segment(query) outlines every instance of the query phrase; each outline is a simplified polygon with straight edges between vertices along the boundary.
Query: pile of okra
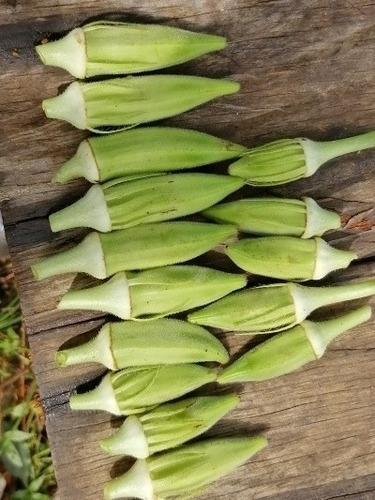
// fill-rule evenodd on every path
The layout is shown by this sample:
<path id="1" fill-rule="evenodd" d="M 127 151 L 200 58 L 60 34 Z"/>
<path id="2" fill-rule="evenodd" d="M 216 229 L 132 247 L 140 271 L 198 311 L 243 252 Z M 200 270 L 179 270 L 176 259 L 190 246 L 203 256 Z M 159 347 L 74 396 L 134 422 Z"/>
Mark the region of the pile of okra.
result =
<path id="1" fill-rule="evenodd" d="M 327 231 L 340 229 L 340 215 L 319 206 L 312 198 L 290 199 L 264 195 L 225 201 L 228 196 L 247 185 L 268 188 L 311 176 L 329 160 L 354 151 L 375 147 L 375 132 L 328 142 L 318 142 L 304 138 L 281 139 L 252 149 L 196 130 L 148 125 L 148 123 L 177 115 L 207 102 L 240 91 L 239 84 L 233 80 L 169 74 L 151 73 L 227 47 L 223 36 L 193 32 L 162 25 L 100 21 L 76 28 L 60 39 L 35 47 L 42 63 L 63 68 L 77 78 L 61 94 L 44 100 L 42 106 L 47 117 L 65 120 L 76 127 L 93 133 L 78 146 L 77 152 L 56 171 L 53 182 L 66 183 L 82 177 L 92 184 L 84 196 L 48 218 L 53 232 L 79 227 L 93 229 L 77 246 L 34 263 L 31 270 L 38 280 L 65 273 L 85 273 L 104 281 L 98 285 L 65 293 L 57 307 L 63 310 L 95 310 L 113 315 L 88 342 L 57 351 L 54 358 L 59 367 L 82 363 L 100 363 L 109 369 L 97 387 L 88 392 L 77 391 L 69 397 L 71 410 L 103 410 L 126 418 L 116 432 L 99 442 L 103 453 L 132 456 L 136 461 L 124 474 L 108 481 L 104 489 L 105 499 L 136 498 L 145 500 L 190 498 L 205 492 L 210 483 L 231 472 L 267 445 L 264 435 L 202 438 L 202 434 L 230 412 L 240 401 L 235 385 L 230 393 L 199 396 L 189 394 L 207 383 L 223 385 L 260 381 L 286 375 L 323 355 L 329 343 L 342 333 L 370 318 L 371 309 L 367 305 L 319 322 L 307 319 L 312 312 L 324 306 L 369 296 L 375 293 L 375 278 L 331 286 L 303 284 L 348 266 L 357 256 L 352 252 L 331 247 L 322 237 Z M 259 343 L 232 363 L 226 348 L 207 328 L 259 337 Z M 226 255 L 237 268 L 234 273 L 188 263 L 193 259 L 222 244 Z M 267 285 L 248 286 L 248 275 L 257 275 L 269 280 Z M 230 161 L 227 175 L 215 175 L 215 162 Z M 193 170 L 209 165 L 211 174 Z M 197 213 L 199 221 L 183 218 Z"/>

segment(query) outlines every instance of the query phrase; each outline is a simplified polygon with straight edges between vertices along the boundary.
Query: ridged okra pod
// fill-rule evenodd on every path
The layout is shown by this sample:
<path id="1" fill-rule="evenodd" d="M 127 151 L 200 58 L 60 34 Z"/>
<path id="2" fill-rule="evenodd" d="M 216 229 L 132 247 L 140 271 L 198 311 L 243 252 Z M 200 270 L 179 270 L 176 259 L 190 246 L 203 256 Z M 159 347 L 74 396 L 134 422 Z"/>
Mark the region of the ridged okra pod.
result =
<path id="1" fill-rule="evenodd" d="M 229 174 L 236 176 L 243 177 L 249 185 L 260 186 L 270 186 L 282 184 L 313 175 L 318 169 L 328 161 L 342 155 L 366 149 L 375 147 L 375 131 L 334 141 L 318 142 L 305 138 L 285 139 L 276 141 L 251 149 L 229 167 Z"/>
<path id="2" fill-rule="evenodd" d="M 146 458 L 153 454 L 167 449 L 174 448 L 200 435 L 211 427 L 222 418 L 238 404 L 239 398 L 235 393 L 219 396 L 209 396 L 195 397 L 161 405 L 147 413 L 129 416 L 115 433 L 100 442 L 101 448 L 110 455 L 128 455 L 137 458 Z"/>
<path id="3" fill-rule="evenodd" d="M 368 320 L 371 316 L 371 309 L 368 305 L 362 307 L 333 319 L 320 322 L 305 321 L 291 329 L 278 334 L 255 347 L 226 368 L 218 377 L 218 382 L 222 384 L 242 382 L 260 381 L 277 377 L 295 371 L 311 361 L 321 358 L 330 342 L 346 331 Z"/>
<path id="4" fill-rule="evenodd" d="M 113 500 L 123 498 L 138 498 L 146 500 L 177 498 L 192 498 L 201 494 L 213 482 L 230 473 L 237 467 L 244 463 L 267 445 L 267 440 L 262 435 L 250 437 L 237 437 L 209 439 L 192 444 L 185 445 L 181 447 L 149 457 L 145 460 L 137 460 L 131 469 L 123 475 L 110 481 L 105 485 L 104 496 L 106 500 Z"/>
<path id="5" fill-rule="evenodd" d="M 94 82 L 72 82 L 64 92 L 55 97 L 45 99 L 42 104 L 43 109 L 47 117 L 65 120 L 80 129 L 86 129 L 96 132 L 102 132 L 101 127 L 125 127 L 150 122 L 182 113 L 207 102 L 215 98 L 234 93 L 239 90 L 239 84 L 233 81 L 191 76 L 175 75 L 154 75 L 150 76 L 131 76 Z"/>
<path id="6" fill-rule="evenodd" d="M 55 275 L 72 272 L 84 272 L 97 278 L 102 279 L 124 270 L 137 270 L 164 266 L 189 260 L 213 248 L 218 244 L 223 242 L 237 234 L 234 226 L 182 221 L 183 222 L 164 222 L 152 224 L 146 224 L 105 234 L 93 232 L 87 236 L 76 246 L 68 250 L 41 260 L 32 266 L 32 271 L 37 280 Z"/>
<path id="7" fill-rule="evenodd" d="M 54 177 L 55 182 L 64 183 L 82 176 L 92 183 L 103 182 L 119 177 L 159 173 L 196 167 L 237 157 L 241 155 L 246 149 L 245 147 L 211 135 L 193 130 L 168 127 L 144 127 L 122 131 L 111 134 L 91 137 L 81 142 L 74 156 L 62 165 Z"/>
<path id="8" fill-rule="evenodd" d="M 205 54 L 225 48 L 226 44 L 226 38 L 220 36 L 198 33 L 172 27 L 155 24 L 143 24 L 105 21 L 101 20 L 74 29 L 62 38 L 58 40 L 36 46 L 36 50 L 42 62 L 47 65 L 60 67 L 68 71 L 74 76 L 80 79 L 101 75 L 130 74 L 156 70 L 185 62 Z"/>
<path id="9" fill-rule="evenodd" d="M 229 359 L 228 353 L 221 342 L 204 328 L 177 319 L 158 319 L 150 322 L 125 322 L 108 323 L 102 327 L 97 335 L 89 341 L 81 345 L 58 351 L 55 356 L 56 363 L 60 366 L 65 366 L 89 362 L 100 363 L 110 369 L 115 370 L 135 366 L 188 363 L 214 361 L 225 364 Z"/>
<path id="10" fill-rule="evenodd" d="M 157 365 L 142 367 L 133 367 L 106 374 L 97 387 L 87 393 L 73 394 L 70 398 L 70 407 L 74 410 L 103 410 L 116 415 L 126 415 L 142 413 L 160 404 L 182 396 L 208 383 L 215 381 L 217 377 L 216 370 L 193 364 L 180 364 L 178 365 Z"/>
<path id="11" fill-rule="evenodd" d="M 321 307 L 341 302 L 370 296 L 375 294 L 375 278 L 336 286 L 313 287 L 292 283 L 280 283 L 248 289 L 231 294 L 202 309 L 189 314 L 188 318 L 190 322 L 231 331 L 255 334 L 270 333 L 281 331 L 292 327 L 306 319 L 313 311 Z"/>
<path id="12" fill-rule="evenodd" d="M 149 319 L 173 314 L 197 307 L 211 302 L 225 295 L 246 285 L 246 276 L 242 274 L 233 274 L 199 266 L 183 265 L 176 265 L 129 273 L 121 272 L 116 274 L 105 283 L 89 288 L 78 290 L 70 290 L 63 296 L 57 307 L 61 309 L 74 309 L 97 310 L 110 313 L 122 319 L 133 319 L 140 318 Z"/>
<path id="13" fill-rule="evenodd" d="M 301 200 L 295 199 L 271 198 L 266 197 L 262 198 L 243 199 L 210 207 L 204 211 L 202 215 L 221 223 L 230 223 L 236 225 L 241 231 L 261 235 L 283 235 L 300 237 L 305 239 L 324 234 L 328 230 L 341 228 L 340 216 L 334 212 L 321 208 L 312 198 L 306 197 Z"/>
<path id="14" fill-rule="evenodd" d="M 108 232 L 147 223 L 158 222 L 177 218 L 195 213 L 216 203 L 241 187 L 245 184 L 242 179 L 229 176 L 198 173 L 159 175 L 130 180 L 126 178 L 112 180 L 102 185 L 93 185 L 82 198 L 65 208 L 50 215 L 49 219 L 51 228 L 54 232 L 76 227 L 88 227 L 103 232 Z"/>
<path id="15" fill-rule="evenodd" d="M 251 273 L 286 280 L 319 280 L 332 271 L 345 268 L 357 257 L 354 252 L 336 249 L 332 247 L 321 238 L 305 239 L 286 236 L 271 236 L 249 239 L 245 239 L 229 244 L 226 251 L 230 259 L 239 267 Z"/>

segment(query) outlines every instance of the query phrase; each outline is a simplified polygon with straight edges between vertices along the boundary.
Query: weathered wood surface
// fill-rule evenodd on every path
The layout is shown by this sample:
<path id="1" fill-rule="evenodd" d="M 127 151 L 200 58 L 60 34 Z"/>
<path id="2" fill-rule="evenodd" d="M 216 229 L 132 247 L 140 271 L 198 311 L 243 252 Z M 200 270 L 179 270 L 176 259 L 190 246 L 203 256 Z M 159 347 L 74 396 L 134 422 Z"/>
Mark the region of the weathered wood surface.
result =
<path id="1" fill-rule="evenodd" d="M 229 0 L 165 1 L 109 0 L 103 2 L 90 0 L 40 1 L 0 0 L 0 112 L 0 199 L 42 397 L 45 406 L 61 500 L 101 499 L 103 483 L 126 466 L 124 461 L 107 458 L 99 450 L 98 441 L 119 423 L 102 413 L 72 414 L 66 402 L 77 384 L 88 382 L 103 372 L 101 368 L 89 366 L 59 370 L 53 366 L 53 352 L 74 335 L 92 331 L 104 321 L 103 315 L 59 312 L 54 309 L 63 292 L 71 286 L 81 286 L 85 279 L 70 275 L 35 283 L 28 267 L 36 259 L 64 248 L 82 237 L 81 231 L 52 235 L 48 229 L 46 215 L 76 197 L 87 188 L 82 181 L 63 187 L 51 185 L 50 180 L 58 165 L 70 156 L 84 135 L 65 124 L 46 120 L 39 105 L 44 97 L 53 95 L 71 79 L 64 71 L 39 65 L 33 50 L 34 43 L 44 35 L 66 30 L 90 18 L 105 15 L 119 15 L 131 20 L 150 20 L 193 29 L 200 29 L 227 35 L 231 43 L 225 51 L 199 59 L 170 71 L 233 78 L 242 84 L 242 92 L 169 120 L 169 124 L 194 128 L 249 145 L 287 136 L 305 135 L 318 139 L 338 138 L 374 128 L 375 5 L 365 1 Z M 262 429 L 271 441 L 269 447 L 252 461 L 214 487 L 210 495 L 211 499 L 324 500 L 369 500 L 375 498 L 375 422 L 374 415 L 375 319 L 335 342 L 323 359 L 294 374 L 272 381 L 238 387 L 242 398 L 241 406 L 211 432 L 215 434 L 232 434 Z M 333 281 L 375 275 L 375 226 L 374 151 L 367 151 L 332 162 L 313 177 L 272 192 L 290 195 L 311 195 L 342 214 L 343 230 L 328 236 L 338 247 L 357 250 L 360 260 L 346 271 L 332 276 Z M 233 354 L 243 350 L 246 338 L 221 335 Z M 202 262 L 212 262 L 219 268 L 227 265 L 223 255 L 211 252 Z"/>

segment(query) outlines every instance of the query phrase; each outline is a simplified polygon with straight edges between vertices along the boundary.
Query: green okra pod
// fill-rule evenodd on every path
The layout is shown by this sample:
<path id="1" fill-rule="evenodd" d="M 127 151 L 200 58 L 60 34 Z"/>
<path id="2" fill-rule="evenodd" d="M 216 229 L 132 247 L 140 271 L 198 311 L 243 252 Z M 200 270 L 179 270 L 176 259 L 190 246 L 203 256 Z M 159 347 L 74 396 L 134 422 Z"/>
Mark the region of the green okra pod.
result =
<path id="1" fill-rule="evenodd" d="M 61 39 L 36 46 L 36 50 L 42 62 L 47 65 L 60 67 L 68 71 L 74 76 L 81 79 L 101 75 L 128 74 L 152 71 L 181 63 L 211 52 L 223 49 L 226 45 L 226 38 L 219 36 L 193 32 L 173 27 L 155 24 L 143 24 L 105 21 L 101 20 L 73 29 Z"/>
<path id="2" fill-rule="evenodd" d="M 65 120 L 80 129 L 86 129 L 99 133 L 102 127 L 127 127 L 162 119 L 182 113 L 218 97 L 238 92 L 239 84 L 233 81 L 181 75 L 154 75 L 150 76 L 132 76 L 94 82 L 72 82 L 64 92 L 55 97 L 45 99 L 42 104 L 43 109 L 47 117 Z"/>
<path id="3" fill-rule="evenodd" d="M 272 142 L 268 144 L 251 149 L 229 167 L 229 174 L 236 176 L 243 177 L 249 185 L 260 186 L 270 186 L 282 184 L 313 175 L 318 169 L 328 161 L 342 155 L 366 149 L 375 147 L 375 131 L 334 141 L 318 142 L 305 138 L 285 139 Z"/>
<path id="4" fill-rule="evenodd" d="M 321 307 L 341 302 L 370 296 L 375 294 L 375 279 L 368 279 L 342 285 L 322 287 L 313 287 L 292 283 L 280 283 L 264 286 L 256 287 L 233 293 L 201 309 L 189 314 L 188 318 L 190 322 L 231 331 L 255 334 L 270 333 L 281 331 L 292 327 L 306 319 L 313 311 Z"/>
<path id="5" fill-rule="evenodd" d="M 228 395 L 195 397 L 161 405 L 147 413 L 129 416 L 115 433 L 100 442 L 101 448 L 110 455 L 128 455 L 138 458 L 146 458 L 153 454 L 167 449 L 174 448 L 200 435 L 210 428 L 237 405 L 239 401 L 239 397 L 233 393 Z"/>
<path id="6" fill-rule="evenodd" d="M 70 397 L 70 407 L 74 410 L 103 410 L 116 415 L 126 415 L 142 413 L 160 404 L 182 396 L 206 384 L 216 380 L 217 375 L 215 370 L 194 364 L 181 364 L 177 365 L 158 365 L 128 368 L 115 372 L 107 373 L 96 388 L 86 393 L 74 394 Z"/>
<path id="7" fill-rule="evenodd" d="M 177 313 L 209 303 L 225 295 L 246 285 L 246 276 L 242 274 L 233 274 L 199 266 L 183 265 L 176 265 L 129 273 L 122 272 L 115 274 L 109 281 L 94 287 L 78 290 L 70 290 L 62 297 L 57 309 L 74 309 L 97 310 L 110 313 L 122 319 L 151 319 Z"/>
<path id="8" fill-rule="evenodd" d="M 68 250 L 44 259 L 32 265 L 32 271 L 37 280 L 55 275 L 71 272 L 83 272 L 100 279 L 105 278 L 123 270 L 133 270 L 159 267 L 189 260 L 213 248 L 236 234 L 236 227 L 227 225 L 219 225 L 183 221 L 181 222 L 165 222 L 143 225 L 103 234 L 94 232 L 85 237 L 79 244 Z"/>
<path id="9" fill-rule="evenodd" d="M 368 320 L 371 316 L 371 307 L 364 306 L 333 319 L 320 322 L 305 321 L 291 329 L 278 334 L 255 347 L 226 368 L 218 377 L 218 382 L 222 384 L 265 380 L 277 377 L 295 371 L 309 362 L 321 358 L 330 342 L 346 331 Z"/>
<path id="10" fill-rule="evenodd" d="M 236 225 L 241 231 L 251 233 L 263 235 L 283 235 L 300 237 L 305 239 L 321 235 L 329 230 L 341 228 L 340 216 L 332 211 L 322 209 L 312 198 L 306 197 L 301 200 L 295 199 L 271 198 L 263 198 L 243 199 L 210 207 L 203 212 L 205 216 L 221 223 L 230 223 Z"/>
<path id="11" fill-rule="evenodd" d="M 137 460 L 131 469 L 123 475 L 110 481 L 105 485 L 104 494 L 106 500 L 113 500 L 123 498 L 139 498 L 146 500 L 177 498 L 192 498 L 200 494 L 214 481 L 230 473 L 237 467 L 244 463 L 268 444 L 265 437 L 258 435 L 253 437 L 238 437 L 210 439 L 187 445 L 149 457 L 145 460 Z"/>
<path id="12" fill-rule="evenodd" d="M 205 329 L 180 320 L 172 319 L 158 319 L 151 322 L 128 322 L 108 323 L 102 327 L 97 335 L 88 342 L 71 348 L 58 351 L 55 356 L 56 363 L 60 366 L 65 366 L 89 362 L 100 363 L 110 369 L 115 370 L 135 366 L 188 363 L 214 361 L 225 364 L 229 359 L 228 353 L 220 341 Z"/>
<path id="13" fill-rule="evenodd" d="M 241 155 L 246 149 L 245 147 L 204 133 L 193 130 L 168 127 L 143 127 L 100 136 L 93 136 L 81 142 L 74 156 L 62 165 L 54 177 L 54 182 L 63 183 L 83 176 L 92 183 L 103 182 L 119 177 L 160 173 L 176 170 L 188 169 L 237 157 Z"/>
<path id="14" fill-rule="evenodd" d="M 332 247 L 320 238 L 307 239 L 285 236 L 271 236 L 249 239 L 245 239 L 229 244 L 226 251 L 230 259 L 241 268 L 249 272 L 263 276 L 267 276 L 279 279 L 292 280 L 317 280 L 322 278 L 330 272 L 347 267 L 357 257 L 354 252 L 341 250 Z"/>
<path id="15" fill-rule="evenodd" d="M 127 178 L 117 179 L 104 184 L 92 186 L 82 198 L 65 208 L 50 215 L 49 219 L 51 228 L 54 232 L 76 227 L 88 227 L 102 232 L 123 229 L 145 223 L 158 222 L 177 218 L 195 213 L 216 203 L 244 185 L 243 179 L 222 175 L 193 173 L 191 174 L 174 174 L 153 176 L 131 180 Z"/>

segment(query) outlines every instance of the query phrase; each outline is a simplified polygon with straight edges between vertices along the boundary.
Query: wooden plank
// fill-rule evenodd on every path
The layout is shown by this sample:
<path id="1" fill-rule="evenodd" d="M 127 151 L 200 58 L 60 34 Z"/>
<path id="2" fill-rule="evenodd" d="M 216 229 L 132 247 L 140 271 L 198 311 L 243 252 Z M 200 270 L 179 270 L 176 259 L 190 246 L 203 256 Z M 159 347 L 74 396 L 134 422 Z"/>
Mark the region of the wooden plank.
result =
<path id="1" fill-rule="evenodd" d="M 62 70 L 44 67 L 39 64 L 31 46 L 44 35 L 66 30 L 88 19 L 105 14 L 132 20 L 165 22 L 172 25 L 226 34 L 230 40 L 227 50 L 169 70 L 216 77 L 229 77 L 241 82 L 242 92 L 169 120 L 168 124 L 194 128 L 250 145 L 288 136 L 306 135 L 318 139 L 338 138 L 374 128 L 373 28 L 375 15 L 372 5 L 360 0 L 327 2 L 320 0 L 301 2 L 294 0 L 201 0 L 197 2 L 136 0 L 96 2 L 91 0 L 33 1 L 26 5 L 13 1 L 0 0 L 0 61 L 2 65 L 0 104 L 0 201 L 6 225 L 37 375 L 46 412 L 61 500 L 81 498 L 102 499 L 102 484 L 125 467 L 125 462 L 107 458 L 99 451 L 98 440 L 108 434 L 119 421 L 105 414 L 94 412 L 73 415 L 66 403 L 78 384 L 86 383 L 103 373 L 103 369 L 91 366 L 57 369 L 53 363 L 53 352 L 74 335 L 88 335 L 105 320 L 101 314 L 56 312 L 55 307 L 62 294 L 72 286 L 80 287 L 90 282 L 85 278 L 69 275 L 37 283 L 31 277 L 29 265 L 37 259 L 71 245 L 82 237 L 83 231 L 65 232 L 58 236 L 50 233 L 46 216 L 79 196 L 88 186 L 79 180 L 66 186 L 53 186 L 50 181 L 58 166 L 71 155 L 85 134 L 61 123 L 47 120 L 41 111 L 40 100 L 57 92 L 72 79 Z M 213 430 L 211 434 L 232 434 L 264 430 L 271 442 L 268 449 L 216 486 L 210 494 L 212 499 L 222 499 L 305 500 L 367 500 L 374 497 L 375 428 L 373 416 L 374 346 L 372 321 L 336 341 L 325 358 L 290 376 L 262 383 L 239 386 L 242 404 Z M 347 271 L 333 275 L 328 282 L 374 275 L 374 218 L 375 202 L 373 169 L 374 151 L 365 151 L 332 162 L 311 178 L 266 192 L 294 196 L 311 195 L 342 214 L 343 231 L 331 233 L 328 239 L 340 248 L 352 248 L 361 259 Z M 235 356 L 249 342 L 246 338 L 226 334 L 220 336 Z M 224 269 L 229 264 L 219 250 L 197 260 Z M 240 194 L 250 196 L 255 190 L 246 187 Z"/>

